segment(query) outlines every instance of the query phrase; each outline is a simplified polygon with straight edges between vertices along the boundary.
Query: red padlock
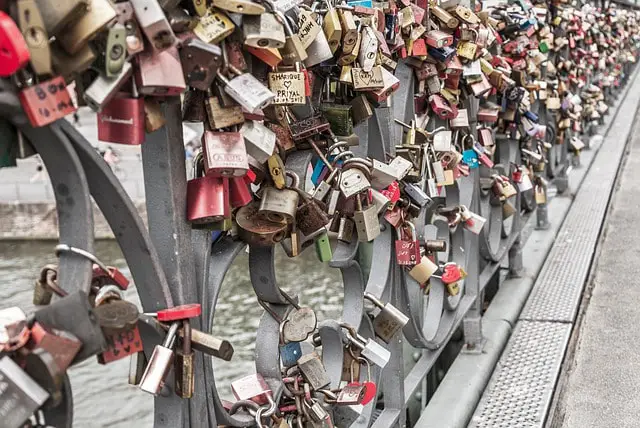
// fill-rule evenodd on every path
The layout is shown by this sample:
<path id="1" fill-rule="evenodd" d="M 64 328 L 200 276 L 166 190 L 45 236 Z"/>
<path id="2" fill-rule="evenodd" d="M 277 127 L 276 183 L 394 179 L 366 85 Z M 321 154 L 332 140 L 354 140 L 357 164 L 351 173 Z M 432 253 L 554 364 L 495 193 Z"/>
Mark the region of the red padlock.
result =
<path id="1" fill-rule="evenodd" d="M 126 93 L 122 93 L 117 95 L 103 107 L 102 111 L 98 113 L 98 140 L 107 142 L 131 145 L 139 145 L 143 143 L 145 139 L 145 123 L 144 98 L 136 98 Z"/>
<path id="2" fill-rule="evenodd" d="M 19 98 L 23 108 L 29 119 L 33 127 L 41 127 L 47 125 L 76 111 L 77 109 L 72 101 L 64 80 L 63 76 L 58 76 L 51 79 L 32 86 L 27 87 L 19 93 Z"/>
<path id="3" fill-rule="evenodd" d="M 246 205 L 252 201 L 252 195 L 247 182 L 245 181 L 245 177 L 231 177 L 229 180 L 229 190 L 230 204 L 232 209 L 238 208 Z"/>
<path id="4" fill-rule="evenodd" d="M 187 220 L 192 223 L 197 224 L 202 224 L 218 222 L 230 217 L 229 196 L 229 180 L 225 177 L 221 177 L 203 176 L 204 162 L 201 151 L 194 159 L 194 178 L 188 181 L 187 186 Z"/>
<path id="5" fill-rule="evenodd" d="M 420 249 L 420 245 L 416 235 L 415 226 L 410 222 L 406 222 L 396 229 L 398 237 L 395 242 L 397 264 L 404 266 L 416 265 L 421 258 Z M 405 233 L 405 228 L 409 228 L 410 232 L 408 236 Z"/>
<path id="6" fill-rule="evenodd" d="M 390 200 L 392 205 L 396 203 L 400 198 L 401 194 L 400 193 L 400 189 L 398 181 L 394 181 L 386 188 L 380 191 L 385 196 Z"/>
<path id="7" fill-rule="evenodd" d="M 101 267 L 94 263 L 93 268 L 93 274 L 92 281 L 96 280 L 100 281 L 100 286 L 111 284 L 115 285 L 122 290 L 127 290 L 130 282 L 118 268 L 110 266 L 107 266 L 107 272 Z"/>
<path id="8" fill-rule="evenodd" d="M 102 353 L 98 355 L 98 362 L 103 365 L 126 357 L 137 353 L 143 351 L 143 345 L 138 328 L 137 326 L 132 329 L 112 334 L 105 334 L 105 338 L 107 343 L 107 348 Z"/>
<path id="9" fill-rule="evenodd" d="M 24 67 L 30 59 L 30 55 L 27 44 L 15 22 L 4 12 L 0 10 L 0 77 L 7 77 L 13 74 L 18 70 Z"/>
<path id="10" fill-rule="evenodd" d="M 201 315 L 201 304 L 186 304 L 162 310 L 157 311 L 157 320 L 161 322 L 171 322 L 175 321 L 184 320 L 197 317 Z"/>
<path id="11" fill-rule="evenodd" d="M 444 265 L 443 272 L 441 279 L 444 284 L 451 284 L 461 280 L 463 277 L 461 270 L 455 263 L 448 263 Z"/>
<path id="12" fill-rule="evenodd" d="M 458 113 L 458 109 L 453 105 L 448 102 L 442 95 L 438 94 L 434 94 L 429 97 L 429 102 L 432 109 L 437 116 L 441 119 L 452 119 L 456 117 Z"/>

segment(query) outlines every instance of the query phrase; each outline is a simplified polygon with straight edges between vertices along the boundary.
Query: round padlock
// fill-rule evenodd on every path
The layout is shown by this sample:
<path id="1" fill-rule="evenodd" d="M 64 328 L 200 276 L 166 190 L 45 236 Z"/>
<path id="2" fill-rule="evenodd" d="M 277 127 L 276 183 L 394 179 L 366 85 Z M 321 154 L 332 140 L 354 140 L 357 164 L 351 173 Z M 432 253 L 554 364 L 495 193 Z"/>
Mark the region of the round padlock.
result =
<path id="1" fill-rule="evenodd" d="M 172 308 L 161 310 L 157 312 L 157 320 L 163 322 L 167 322 L 187 319 L 197 317 L 201 315 L 201 304 L 187 304 L 185 305 L 177 306 Z"/>

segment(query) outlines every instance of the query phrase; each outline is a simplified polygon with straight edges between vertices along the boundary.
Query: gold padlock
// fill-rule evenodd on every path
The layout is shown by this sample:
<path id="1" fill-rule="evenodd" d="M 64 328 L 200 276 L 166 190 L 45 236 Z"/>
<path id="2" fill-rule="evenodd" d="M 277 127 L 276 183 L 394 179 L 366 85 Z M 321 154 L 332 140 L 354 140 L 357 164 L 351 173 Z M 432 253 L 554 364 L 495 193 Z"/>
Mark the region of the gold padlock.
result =
<path id="1" fill-rule="evenodd" d="M 34 72 L 39 75 L 50 75 L 52 71 L 51 66 L 51 56 L 49 44 L 49 37 L 45 29 L 45 25 L 39 9 L 35 0 L 19 0 L 16 2 L 18 18 L 18 25 L 23 35 L 29 49 L 30 57 L 30 61 Z"/>
<path id="2" fill-rule="evenodd" d="M 70 54 L 75 54 L 81 50 L 95 35 L 116 19 L 116 12 L 113 6 L 109 0 L 90 0 L 88 10 L 81 18 L 73 23 L 57 36 L 57 38 L 64 49 Z"/>
<path id="3" fill-rule="evenodd" d="M 200 18 L 198 23 L 193 31 L 199 39 L 207 43 L 217 43 L 229 36 L 234 31 L 235 27 L 233 23 L 224 13 L 209 9 L 205 15 Z"/>

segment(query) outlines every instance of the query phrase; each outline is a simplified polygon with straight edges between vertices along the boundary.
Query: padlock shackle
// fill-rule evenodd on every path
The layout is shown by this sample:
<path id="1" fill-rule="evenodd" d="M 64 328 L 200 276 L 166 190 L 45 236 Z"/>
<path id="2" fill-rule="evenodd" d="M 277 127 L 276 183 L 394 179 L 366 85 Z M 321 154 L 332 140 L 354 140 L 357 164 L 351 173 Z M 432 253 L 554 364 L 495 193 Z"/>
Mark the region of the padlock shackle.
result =
<path id="1" fill-rule="evenodd" d="M 54 250 L 57 257 L 63 252 L 70 252 L 84 257 L 100 267 L 109 277 L 113 277 L 107 266 L 94 255 L 91 253 L 85 250 L 65 244 L 57 244 Z"/>
<path id="2" fill-rule="evenodd" d="M 164 340 L 162 346 L 166 348 L 172 349 L 173 347 L 178 329 L 181 323 L 179 322 L 173 322 L 170 327 Z"/>

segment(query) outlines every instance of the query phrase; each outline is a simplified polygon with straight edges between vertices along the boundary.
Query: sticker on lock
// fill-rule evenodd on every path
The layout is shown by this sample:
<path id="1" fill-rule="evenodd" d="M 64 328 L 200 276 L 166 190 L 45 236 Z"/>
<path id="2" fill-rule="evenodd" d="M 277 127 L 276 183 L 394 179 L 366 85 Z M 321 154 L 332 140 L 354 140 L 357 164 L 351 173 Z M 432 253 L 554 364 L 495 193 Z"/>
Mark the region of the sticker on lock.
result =
<path id="1" fill-rule="evenodd" d="M 273 72 L 268 74 L 269 89 L 276 95 L 273 101 L 274 104 L 279 105 L 305 104 L 305 89 L 304 74 L 301 72 L 293 71 L 291 72 Z"/>

